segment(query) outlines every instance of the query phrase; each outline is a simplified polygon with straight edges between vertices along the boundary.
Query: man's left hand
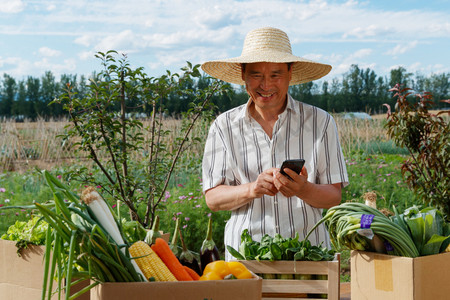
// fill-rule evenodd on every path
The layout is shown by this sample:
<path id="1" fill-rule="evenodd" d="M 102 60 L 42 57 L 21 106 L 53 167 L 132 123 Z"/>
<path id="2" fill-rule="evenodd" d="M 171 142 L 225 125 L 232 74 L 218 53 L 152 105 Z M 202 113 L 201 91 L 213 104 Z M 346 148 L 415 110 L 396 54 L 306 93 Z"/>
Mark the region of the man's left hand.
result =
<path id="1" fill-rule="evenodd" d="M 289 197 L 296 196 L 302 193 L 307 186 L 307 179 L 308 175 L 307 172 L 306 167 L 303 167 L 301 172 L 298 174 L 290 169 L 286 168 L 284 169 L 285 173 L 291 177 L 291 180 L 286 176 L 282 175 L 279 171 L 274 172 L 274 185 L 285 197 Z"/>

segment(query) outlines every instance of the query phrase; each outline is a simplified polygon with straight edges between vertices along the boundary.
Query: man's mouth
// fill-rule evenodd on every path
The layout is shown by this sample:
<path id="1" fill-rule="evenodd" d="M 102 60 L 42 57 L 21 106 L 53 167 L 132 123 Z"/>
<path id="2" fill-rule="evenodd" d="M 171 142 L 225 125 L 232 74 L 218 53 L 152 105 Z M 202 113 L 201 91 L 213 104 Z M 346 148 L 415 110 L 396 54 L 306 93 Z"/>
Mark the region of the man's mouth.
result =
<path id="1" fill-rule="evenodd" d="M 259 92 L 259 95 L 262 97 L 266 98 L 270 97 L 275 93 L 263 93 Z"/>

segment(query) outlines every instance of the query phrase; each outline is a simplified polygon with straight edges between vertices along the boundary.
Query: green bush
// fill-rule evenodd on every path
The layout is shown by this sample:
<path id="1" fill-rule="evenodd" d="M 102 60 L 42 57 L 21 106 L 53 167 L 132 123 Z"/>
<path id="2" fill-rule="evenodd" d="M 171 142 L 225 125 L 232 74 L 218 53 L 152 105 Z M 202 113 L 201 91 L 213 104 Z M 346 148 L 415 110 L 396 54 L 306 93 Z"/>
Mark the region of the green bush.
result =
<path id="1" fill-rule="evenodd" d="M 449 112 L 432 113 L 428 110 L 434 102 L 431 94 L 426 92 L 412 96 L 410 88 L 402 88 L 399 84 L 391 89 L 397 101 L 393 111 L 388 104 L 388 120 L 386 126 L 389 137 L 399 146 L 409 149 L 409 156 L 402 166 L 402 172 L 409 187 L 423 203 L 440 209 L 446 216 L 447 221 L 450 219 L 450 122 L 443 116 Z M 441 101 L 450 103 L 450 99 Z"/>

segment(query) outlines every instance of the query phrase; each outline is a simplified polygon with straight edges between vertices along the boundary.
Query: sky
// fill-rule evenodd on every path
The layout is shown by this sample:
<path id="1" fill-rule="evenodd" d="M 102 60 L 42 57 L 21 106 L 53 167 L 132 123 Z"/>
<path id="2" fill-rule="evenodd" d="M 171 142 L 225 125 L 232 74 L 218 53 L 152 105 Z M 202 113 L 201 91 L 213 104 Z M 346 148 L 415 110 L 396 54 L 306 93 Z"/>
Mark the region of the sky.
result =
<path id="1" fill-rule="evenodd" d="M 197 65 L 210 60 L 236 57 L 241 54 L 244 39 L 248 31 L 261 27 L 269 26 L 279 28 L 287 33 L 291 41 L 293 54 L 312 60 L 332 65 L 333 69 L 324 79 L 342 78 L 354 63 L 361 69 L 372 69 L 379 76 L 388 76 L 391 69 L 403 67 L 409 72 L 426 76 L 450 72 L 450 0 L 405 0 L 341 1 L 247 0 L 74 0 L 69 1 L 43 0 L 0 0 L 0 76 L 7 74 L 19 80 L 30 76 L 39 77 L 49 70 L 58 78 L 62 74 L 88 75 L 101 70 L 100 60 L 94 57 L 96 52 L 114 50 L 127 55 L 132 68 L 142 67 L 149 76 L 162 76 L 168 71 L 181 72 L 187 61 Z"/>

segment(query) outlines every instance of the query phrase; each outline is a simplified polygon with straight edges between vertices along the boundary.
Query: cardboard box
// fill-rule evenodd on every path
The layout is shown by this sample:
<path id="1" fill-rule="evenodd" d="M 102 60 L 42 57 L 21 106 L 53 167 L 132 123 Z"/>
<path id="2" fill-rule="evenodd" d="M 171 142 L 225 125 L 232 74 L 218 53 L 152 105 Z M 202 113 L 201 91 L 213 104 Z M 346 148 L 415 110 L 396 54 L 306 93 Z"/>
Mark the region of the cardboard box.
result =
<path id="1" fill-rule="evenodd" d="M 143 282 L 121 283 L 106 283 L 98 285 L 91 290 L 91 300 L 140 300 L 144 299 L 171 300 L 175 299 L 192 300 L 257 300 L 261 299 L 262 279 L 256 276 L 252 279 L 230 280 L 193 281 L 171 282 Z"/>
<path id="2" fill-rule="evenodd" d="M 44 270 L 44 260 L 45 246 L 36 246 L 30 245 L 29 248 L 24 250 L 20 258 L 17 254 L 17 248 L 14 241 L 0 240 L 0 299 L 28 300 L 33 299 L 41 299 Z M 87 280 L 86 283 L 75 286 L 72 292 L 76 292 L 88 284 Z M 81 300 L 89 300 L 89 292 L 76 299 Z M 56 296 L 51 299 L 58 299 Z"/>
<path id="3" fill-rule="evenodd" d="M 161 235 L 162 240 L 163 238 L 168 244 L 170 241 L 170 233 L 164 233 L 160 231 Z"/>
<path id="4" fill-rule="evenodd" d="M 371 252 L 355 251 L 351 251 L 351 299 L 415 300 L 429 300 L 450 299 L 450 253 L 445 253 L 434 255 L 413 258 L 394 256 Z"/>
<path id="5" fill-rule="evenodd" d="M 340 287 L 340 254 L 336 254 L 334 261 L 321 261 L 317 262 L 307 261 L 244 261 L 239 261 L 247 266 L 247 268 L 258 275 L 271 274 L 292 274 L 327 275 L 327 279 L 318 280 L 318 279 L 309 280 L 295 279 L 262 279 L 262 298 L 265 299 L 290 297 L 290 299 L 307 297 L 313 294 L 317 295 L 322 294 L 327 294 L 327 299 L 331 299 L 335 300 L 339 299 Z"/>

